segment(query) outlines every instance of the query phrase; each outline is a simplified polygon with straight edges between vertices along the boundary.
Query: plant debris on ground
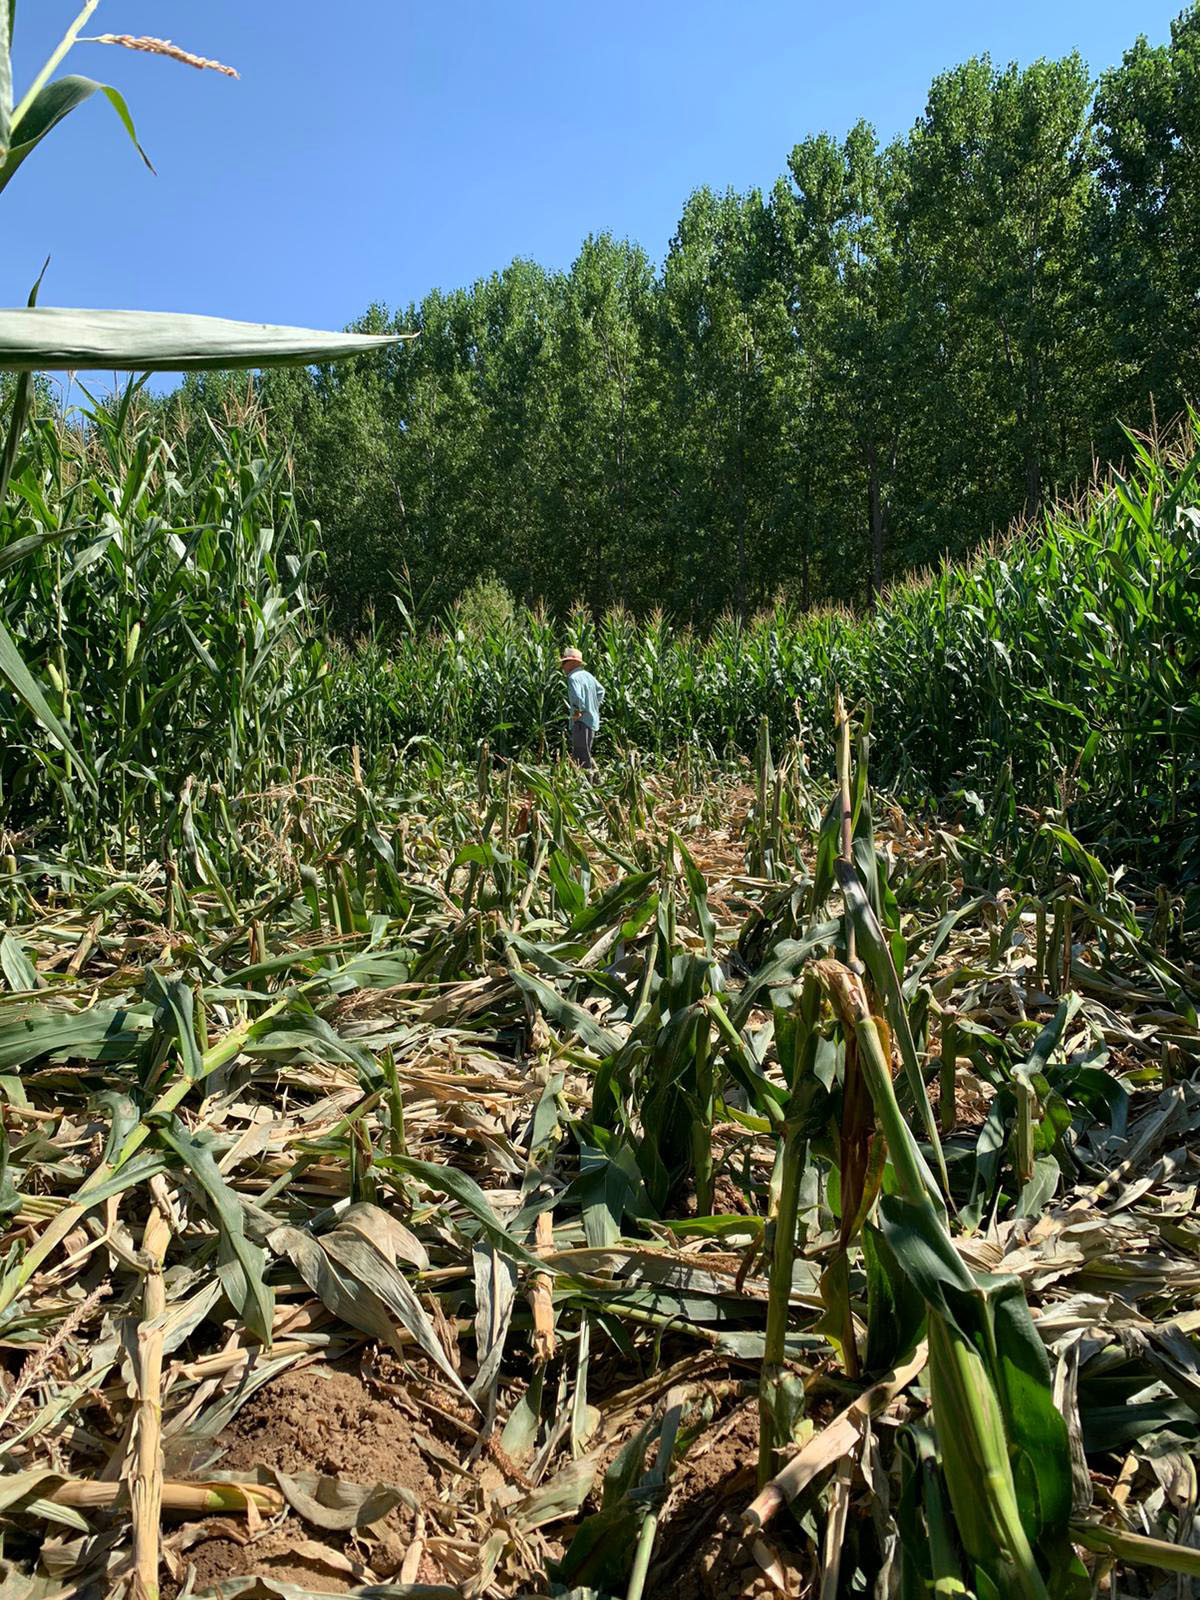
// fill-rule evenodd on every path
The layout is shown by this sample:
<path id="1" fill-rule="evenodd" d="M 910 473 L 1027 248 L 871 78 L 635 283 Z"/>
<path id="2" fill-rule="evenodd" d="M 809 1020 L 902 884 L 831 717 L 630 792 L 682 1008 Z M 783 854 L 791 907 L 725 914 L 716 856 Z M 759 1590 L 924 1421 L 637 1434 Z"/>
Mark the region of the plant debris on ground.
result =
<path id="1" fill-rule="evenodd" d="M 1031 1311 L 1069 1466 L 1062 1511 L 1045 1513 L 1030 1582 L 1051 1583 L 1067 1548 L 1087 1593 L 1116 1565 L 1123 1594 L 1175 1594 L 1199 1559 L 1194 1525 L 1200 1346 L 1197 973 L 1172 896 L 1152 884 L 1117 883 L 1052 814 L 1022 823 L 1014 850 L 871 800 L 865 735 L 839 790 L 811 777 L 798 744 L 706 783 L 631 768 L 590 788 L 576 773 L 489 766 L 382 794 L 350 779 L 280 788 L 242 808 L 239 844 L 261 873 L 261 897 L 236 909 L 202 886 L 185 897 L 164 868 L 83 870 L 64 888 L 19 854 L 11 864 L 0 1021 L 5 1259 L 0 1330 L 5 1597 L 103 1593 L 136 1577 L 179 1595 L 921 1594 L 952 1566 L 976 1593 L 991 1558 L 965 1534 L 929 1354 L 935 1301 L 956 1326 L 952 1278 L 1017 1284 Z M 923 1242 L 886 1117 L 865 1093 L 866 1047 L 836 990 L 867 994 L 942 1222 Z"/>

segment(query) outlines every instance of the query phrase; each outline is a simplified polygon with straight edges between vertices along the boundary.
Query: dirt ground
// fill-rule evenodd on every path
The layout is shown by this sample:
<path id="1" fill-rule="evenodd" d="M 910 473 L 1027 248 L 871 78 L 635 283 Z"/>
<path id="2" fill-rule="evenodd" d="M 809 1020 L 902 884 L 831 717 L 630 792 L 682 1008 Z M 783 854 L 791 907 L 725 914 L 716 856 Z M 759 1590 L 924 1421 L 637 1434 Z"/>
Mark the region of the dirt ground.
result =
<path id="1" fill-rule="evenodd" d="M 224 1452 L 216 1467 L 223 1472 L 269 1465 L 289 1474 L 313 1471 L 365 1485 L 383 1483 L 407 1489 L 420 1504 L 436 1496 L 437 1480 L 421 1450 L 413 1423 L 393 1401 L 378 1397 L 360 1375 L 319 1363 L 283 1374 L 252 1397 L 217 1441 Z M 417 1515 L 403 1503 L 357 1537 L 312 1528 L 295 1515 L 249 1539 L 243 1519 L 216 1519 L 182 1531 L 172 1543 L 177 1564 L 176 1582 L 181 1586 L 189 1563 L 195 1566 L 194 1588 L 198 1593 L 221 1579 L 253 1573 L 328 1593 L 341 1593 L 359 1584 L 390 1579 L 399 1573 L 413 1544 Z M 427 1557 L 420 1557 L 416 1579 L 434 1584 L 444 1579 Z"/>
<path id="2" fill-rule="evenodd" d="M 440 1468 L 426 1457 L 421 1433 L 396 1401 L 358 1373 L 317 1363 L 279 1377 L 255 1394 L 217 1441 L 223 1456 L 213 1464 L 225 1473 L 267 1465 L 287 1473 L 318 1472 L 359 1484 L 386 1483 L 407 1489 L 434 1527 Z M 166 1543 L 174 1578 L 162 1588 L 167 1600 L 173 1600 L 190 1580 L 196 1595 L 229 1578 L 257 1576 L 322 1594 L 340 1594 L 372 1582 L 416 1581 L 453 1586 L 449 1577 L 423 1549 L 417 1511 L 404 1504 L 358 1535 L 317 1530 L 293 1513 L 251 1532 L 243 1518 L 217 1518 L 180 1528 Z M 758 1445 L 757 1401 L 733 1402 L 678 1465 L 659 1529 L 647 1592 L 678 1600 L 761 1600 L 781 1594 L 739 1536 L 742 1510 L 753 1497 Z M 571 1524 L 555 1530 L 557 1551 L 570 1540 Z"/>
<path id="3" fill-rule="evenodd" d="M 689 1452 L 680 1467 L 677 1487 L 668 1504 L 656 1547 L 661 1553 L 656 1575 L 658 1592 L 685 1600 L 728 1600 L 778 1594 L 760 1570 L 750 1549 L 739 1537 L 740 1513 L 754 1496 L 759 1435 L 757 1401 L 741 1403 Z"/>
<path id="4" fill-rule="evenodd" d="M 217 1442 L 223 1453 L 216 1467 L 227 1472 L 270 1465 L 286 1473 L 317 1472 L 361 1484 L 386 1483 L 406 1489 L 434 1527 L 441 1471 L 427 1456 L 422 1435 L 397 1401 L 359 1373 L 318 1363 L 280 1376 L 252 1398 Z M 366 1584 L 406 1581 L 454 1585 L 422 1546 L 417 1510 L 400 1504 L 380 1522 L 356 1535 L 314 1529 L 293 1513 L 252 1533 L 243 1518 L 219 1518 L 181 1528 L 166 1543 L 173 1576 L 163 1593 L 172 1600 L 191 1582 L 194 1594 L 233 1577 L 256 1575 L 321 1594 L 339 1594 Z M 733 1403 L 678 1465 L 659 1529 L 648 1590 L 678 1600 L 761 1600 L 782 1593 L 764 1574 L 750 1547 L 739 1538 L 740 1514 L 753 1495 L 758 1442 L 757 1403 L 751 1399 Z M 559 1551 L 572 1532 L 570 1524 L 554 1530 Z"/>

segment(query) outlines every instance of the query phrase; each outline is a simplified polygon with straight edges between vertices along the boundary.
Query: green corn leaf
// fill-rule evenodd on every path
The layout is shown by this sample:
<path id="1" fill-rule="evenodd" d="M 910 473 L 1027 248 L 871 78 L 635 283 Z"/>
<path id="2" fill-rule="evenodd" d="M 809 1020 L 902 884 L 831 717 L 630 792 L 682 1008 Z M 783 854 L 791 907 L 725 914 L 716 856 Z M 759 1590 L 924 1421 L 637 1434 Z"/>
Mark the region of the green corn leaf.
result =
<path id="1" fill-rule="evenodd" d="M 283 1025 L 259 1031 L 245 1046 L 247 1052 L 257 1056 L 294 1058 L 298 1054 L 304 1059 L 341 1061 L 354 1066 L 365 1084 L 377 1084 L 380 1078 L 380 1071 L 369 1051 L 355 1041 L 342 1038 L 324 1018 L 312 1012 L 293 1009 Z M 316 986 L 319 980 L 309 980 Z"/>
<path id="2" fill-rule="evenodd" d="M 28 993 L 39 988 L 42 981 L 35 967 L 22 946 L 10 933 L 5 933 L 0 940 L 0 968 L 11 992 L 18 993 Z"/>
<path id="3" fill-rule="evenodd" d="M 974 1279 L 953 1245 L 928 1196 L 915 1201 L 899 1195 L 885 1195 L 880 1198 L 879 1213 L 883 1236 L 895 1259 L 926 1301 L 940 1316 L 956 1325 L 962 1333 L 968 1333 L 972 1324 L 971 1312 L 963 1307 L 975 1293 Z"/>
<path id="4" fill-rule="evenodd" d="M 909 1276 L 902 1270 L 890 1244 L 879 1228 L 869 1222 L 864 1225 L 861 1238 L 866 1271 L 868 1303 L 866 1369 L 871 1374 L 887 1372 L 905 1361 L 917 1346 L 924 1317 L 924 1302 Z"/>
<path id="5" fill-rule="evenodd" d="M 543 1263 L 505 1229 L 492 1208 L 483 1190 L 468 1176 L 451 1167 L 438 1165 L 409 1157 L 396 1155 L 377 1158 L 378 1166 L 415 1177 L 428 1187 L 457 1201 L 479 1222 L 488 1238 L 501 1253 L 523 1265 L 539 1271 L 545 1270 Z"/>
<path id="6" fill-rule="evenodd" d="M 647 1209 L 643 1183 L 633 1151 L 604 1129 L 597 1129 L 594 1134 L 596 1145 L 580 1142 L 580 1171 L 569 1192 L 581 1207 L 585 1237 L 589 1245 L 596 1247 L 612 1245 L 622 1236 L 624 1215 L 642 1216 Z"/>
<path id="7" fill-rule="evenodd" d="M 46 547 L 60 543 L 67 537 L 67 530 L 55 529 L 36 534 L 32 534 L 15 540 L 0 549 L 0 573 L 18 565 Z M 3 498 L 4 487 L 0 484 L 0 502 Z"/>
<path id="8" fill-rule="evenodd" d="M 656 878 L 655 872 L 646 871 L 632 874 L 620 880 L 603 893 L 593 904 L 580 911 L 573 919 L 571 929 L 572 936 L 576 937 L 590 933 L 596 928 L 610 925 L 615 920 L 614 913 L 630 903 L 639 900 Z"/>
<path id="9" fill-rule="evenodd" d="M 571 874 L 571 864 L 569 856 L 561 850 L 554 850 L 546 862 L 547 871 L 561 907 L 572 918 L 583 911 L 585 904 L 584 890 Z"/>
<path id="10" fill-rule="evenodd" d="M 30 673 L 6 625 L 0 617 L 0 672 L 41 723 L 43 727 L 80 770 L 90 793 L 97 793 L 97 779 L 93 764 L 82 759 L 62 724 L 50 708 L 39 685 Z M 4 503 L 28 413 L 30 389 L 30 374 L 22 371 L 17 383 L 8 430 L 0 462 L 0 511 Z M 33 311 L 48 264 L 48 258 L 29 294 L 27 311 Z M 6 59 L 6 46 L 0 41 L 0 59 Z M 12 554 L 11 545 L 5 552 L 6 557 Z"/>
<path id="11" fill-rule="evenodd" d="M 189 1133 L 173 1115 L 157 1123 L 157 1135 L 175 1153 L 199 1183 L 210 1204 L 220 1233 L 222 1262 L 220 1269 L 228 1297 L 249 1328 L 268 1348 L 271 1344 L 274 1296 L 266 1281 L 266 1253 L 246 1237 L 242 1202 L 226 1182 L 207 1143 Z"/>
<path id="12" fill-rule="evenodd" d="M 541 1402 L 544 1385 L 544 1366 L 535 1369 L 528 1387 L 522 1393 L 514 1405 L 505 1424 L 501 1438 L 502 1446 L 514 1461 L 523 1462 L 532 1454 L 540 1423 Z"/>
<path id="13" fill-rule="evenodd" d="M 673 832 L 669 835 L 671 842 L 680 857 L 688 884 L 691 903 L 697 919 L 697 924 L 703 938 L 706 956 L 713 957 L 716 925 L 708 905 L 707 882 L 680 837 Z"/>
<path id="14" fill-rule="evenodd" d="M 94 794 L 97 789 L 97 777 L 92 763 L 80 754 L 60 721 L 47 702 L 41 688 L 30 673 L 6 624 L 0 618 L 0 673 L 20 700 L 28 707 L 50 737 L 78 768 L 89 790 Z"/>
<path id="15" fill-rule="evenodd" d="M 0 1122 L 0 1224 L 6 1224 L 11 1216 L 20 1208 L 20 1197 L 9 1176 L 9 1157 L 8 1136 L 2 1122 Z"/>
<path id="16" fill-rule="evenodd" d="M 769 991 L 774 987 L 793 982 L 814 953 L 831 945 L 839 933 L 840 923 L 831 920 L 812 926 L 801 939 L 780 941 L 769 960 L 745 986 L 730 1009 L 730 1019 L 736 1027 L 742 1027 L 755 1006 L 769 1005 Z"/>
<path id="17" fill-rule="evenodd" d="M 883 931 L 867 897 L 854 866 L 840 858 L 835 864 L 837 878 L 853 921 L 861 954 L 883 999 L 887 1019 L 898 1045 L 907 1082 L 921 1116 L 926 1136 L 932 1149 L 943 1194 L 949 1194 L 949 1183 L 939 1134 L 918 1058 L 907 1005 L 893 959 L 890 943 Z"/>
<path id="18" fill-rule="evenodd" d="M 0 170 L 6 162 L 9 148 L 13 105 L 13 83 L 11 57 L 11 39 L 13 16 L 10 0 L 0 0 Z"/>
<path id="19" fill-rule="evenodd" d="M 192 990 L 182 978 L 164 978 L 151 967 L 147 973 L 145 989 L 147 998 L 158 1005 L 160 1023 L 173 1033 L 178 1045 L 185 1076 L 190 1079 L 198 1078 L 202 1069 L 202 1051 L 195 1035 L 195 997 Z"/>
<path id="20" fill-rule="evenodd" d="M 220 318 L 177 313 L 37 307 L 0 310 L 0 370 L 91 370 L 144 372 L 213 370 L 280 365 L 303 365 L 328 361 L 391 347 L 412 335 L 358 335 L 234 321 Z"/>
<path id="21" fill-rule="evenodd" d="M 87 1192 L 87 1201 L 89 1209 L 111 1196 L 139 1186 L 153 1177 L 170 1170 L 170 1158 L 160 1151 L 147 1151 L 129 1161 L 109 1177 L 89 1188 Z"/>
<path id="22" fill-rule="evenodd" d="M 45 85 L 9 131 L 6 156 L 0 166 L 0 193 L 6 187 L 22 164 L 48 134 L 74 110 L 100 91 L 109 101 L 146 166 L 154 170 L 138 140 L 131 116 L 123 98 L 116 89 L 86 77 L 67 75 Z"/>
<path id="23" fill-rule="evenodd" d="M 826 1309 L 814 1326 L 814 1331 L 822 1334 L 829 1340 L 842 1367 L 853 1374 L 858 1370 L 856 1342 L 850 1298 L 849 1269 L 849 1258 L 846 1250 L 838 1250 L 822 1273 L 819 1282 L 819 1293 Z"/>
<path id="24" fill-rule="evenodd" d="M 1154 1400 L 1110 1406 L 1093 1405 L 1081 1409 L 1083 1444 L 1087 1455 L 1125 1451 L 1138 1446 L 1145 1448 L 1159 1433 L 1169 1433 L 1177 1439 L 1193 1442 L 1193 1449 L 1200 1445 L 1200 1435 L 1195 1416 L 1188 1404 L 1171 1395 Z"/>
<path id="25" fill-rule="evenodd" d="M 702 1003 L 711 1016 L 723 1044 L 722 1059 L 729 1072 L 746 1091 L 750 1104 L 776 1127 L 783 1124 L 788 1095 L 783 1088 L 766 1077 L 755 1060 L 743 1031 L 737 1026 L 718 995 L 714 994 L 707 997 Z"/>
<path id="26" fill-rule="evenodd" d="M 1073 833 L 1061 826 L 1045 823 L 1041 831 L 1046 837 L 1054 839 L 1061 845 L 1066 858 L 1076 869 L 1095 895 L 1102 898 L 1108 886 L 1108 874 L 1100 861 L 1080 843 Z"/>
<path id="27" fill-rule="evenodd" d="M 992 1372 L 1002 1409 L 1022 1520 L 1035 1542 L 1065 1542 L 1072 1498 L 1070 1448 L 1066 1421 L 1054 1403 L 1050 1367 L 1044 1343 L 1036 1331 L 1020 1281 L 1013 1277 L 988 1277 L 981 1282 L 984 1290 L 983 1313 L 990 1325 L 990 1343 L 994 1353 Z"/>
<path id="28" fill-rule="evenodd" d="M 1022 1188 L 1015 1209 L 1015 1215 L 1020 1218 L 1035 1218 L 1040 1216 L 1058 1188 L 1062 1175 L 1058 1160 L 1051 1156 L 1038 1156 L 1035 1161 L 1032 1175 Z"/>
<path id="29" fill-rule="evenodd" d="M 538 1007 L 553 1024 L 568 1035 L 574 1034 L 593 1050 L 606 1055 L 612 1052 L 618 1044 L 616 1037 L 606 1029 L 583 1007 L 561 995 L 554 987 L 514 964 L 511 970 L 513 978 L 517 985 L 534 1000 Z"/>
<path id="30" fill-rule="evenodd" d="M 646 1496 L 636 1497 L 635 1490 L 645 1474 L 647 1450 L 660 1422 L 652 1415 L 618 1454 L 605 1475 L 601 1508 L 582 1521 L 557 1569 L 557 1578 L 568 1584 L 603 1582 L 607 1593 L 623 1591 L 638 1532 L 650 1506 Z"/>
<path id="31" fill-rule="evenodd" d="M 73 1057 L 95 1060 L 127 1060 L 132 1046 L 136 1047 L 152 1024 L 148 1013 L 110 1006 L 94 1006 L 77 1014 L 30 1009 L 0 1022 L 0 1070 L 27 1067 L 47 1058 L 61 1060 Z"/>
<path id="32" fill-rule="evenodd" d="M 809 906 L 810 919 L 817 916 L 824 908 L 835 883 L 835 865 L 841 846 L 841 808 L 840 797 L 835 793 L 831 798 L 823 815 L 818 837 Z"/>

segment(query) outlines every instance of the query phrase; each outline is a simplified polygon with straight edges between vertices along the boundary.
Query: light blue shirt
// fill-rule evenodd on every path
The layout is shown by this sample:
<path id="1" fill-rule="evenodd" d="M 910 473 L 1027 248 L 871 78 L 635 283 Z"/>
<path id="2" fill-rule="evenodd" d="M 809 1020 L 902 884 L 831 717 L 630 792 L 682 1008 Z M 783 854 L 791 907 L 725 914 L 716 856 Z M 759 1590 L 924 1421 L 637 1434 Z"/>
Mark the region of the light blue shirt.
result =
<path id="1" fill-rule="evenodd" d="M 567 677 L 567 688 L 569 721 L 573 723 L 576 710 L 581 714 L 581 719 L 594 733 L 600 727 L 600 708 L 605 697 L 605 691 L 592 674 L 581 667 L 574 669 Z"/>

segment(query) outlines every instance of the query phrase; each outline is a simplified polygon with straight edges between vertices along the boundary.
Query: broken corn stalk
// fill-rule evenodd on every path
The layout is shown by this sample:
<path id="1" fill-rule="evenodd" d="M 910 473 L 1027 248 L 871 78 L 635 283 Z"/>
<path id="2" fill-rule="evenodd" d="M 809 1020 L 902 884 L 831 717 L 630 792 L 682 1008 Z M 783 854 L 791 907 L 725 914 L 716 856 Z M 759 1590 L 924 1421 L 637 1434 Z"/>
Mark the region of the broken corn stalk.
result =
<path id="1" fill-rule="evenodd" d="M 1020 1515 L 1001 1405 L 987 1367 L 973 1344 L 935 1305 L 927 1303 L 929 1374 L 934 1416 L 950 1498 L 962 1542 L 972 1559 L 991 1574 L 1001 1593 L 1027 1600 L 1046 1600 L 1047 1592 Z M 953 1243 L 927 1189 L 917 1144 L 898 1105 L 879 1025 L 871 1014 L 861 980 L 840 962 L 824 960 L 815 968 L 839 1018 L 858 1041 L 860 1063 L 883 1131 L 901 1195 L 922 1213 L 923 1230 L 943 1233 L 943 1245 L 953 1257 Z"/>

